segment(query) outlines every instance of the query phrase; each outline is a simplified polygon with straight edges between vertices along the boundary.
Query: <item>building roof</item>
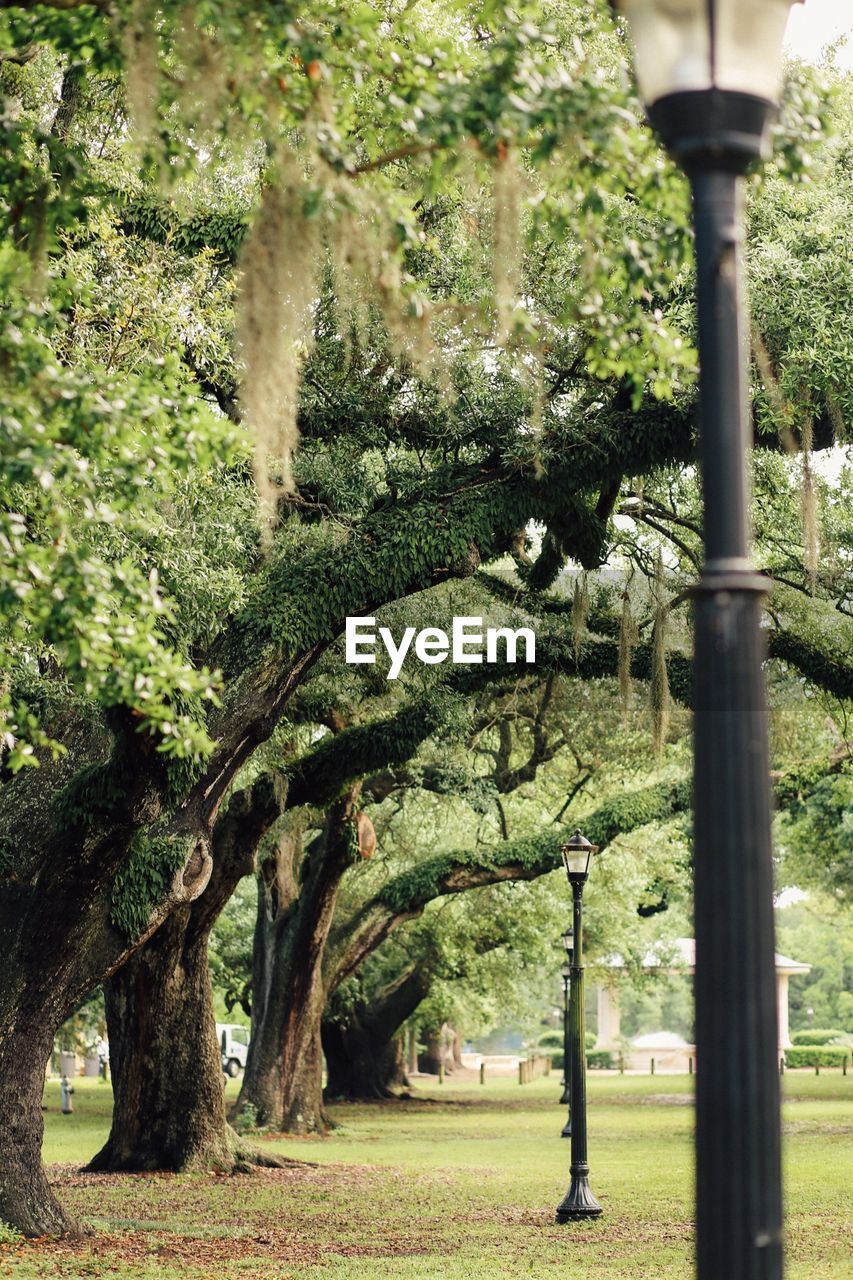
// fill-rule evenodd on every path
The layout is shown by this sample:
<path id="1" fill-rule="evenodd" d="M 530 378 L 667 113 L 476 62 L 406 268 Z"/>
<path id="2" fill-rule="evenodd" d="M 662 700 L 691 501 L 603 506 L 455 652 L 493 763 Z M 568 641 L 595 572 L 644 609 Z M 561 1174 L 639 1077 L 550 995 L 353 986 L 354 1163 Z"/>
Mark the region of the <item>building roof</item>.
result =
<path id="1" fill-rule="evenodd" d="M 695 968 L 695 940 L 691 938 L 679 938 L 661 945 L 660 950 L 650 949 L 643 958 L 642 965 L 643 970 L 660 969 L 665 972 L 693 972 Z M 777 952 L 775 956 L 776 974 L 803 974 L 810 971 L 811 966 L 792 959 Z M 623 958 L 617 954 L 603 959 L 604 966 L 617 970 L 623 970 L 627 967 Z"/>

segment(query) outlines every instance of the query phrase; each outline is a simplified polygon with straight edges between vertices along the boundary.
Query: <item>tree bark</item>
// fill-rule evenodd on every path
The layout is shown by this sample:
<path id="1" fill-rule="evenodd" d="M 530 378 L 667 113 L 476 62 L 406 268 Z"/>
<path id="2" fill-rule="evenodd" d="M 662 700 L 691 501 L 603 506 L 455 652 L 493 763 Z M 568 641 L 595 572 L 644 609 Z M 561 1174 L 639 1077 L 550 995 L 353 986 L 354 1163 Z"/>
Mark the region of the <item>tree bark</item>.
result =
<path id="1" fill-rule="evenodd" d="M 372 1035 L 356 1022 L 347 1026 L 334 1023 L 323 1023 L 322 1040 L 328 1074 L 326 1092 L 326 1098 L 354 1101 L 361 1100 L 386 1100 L 399 1096 L 398 1091 L 408 1088 L 409 1082 L 405 1066 L 402 1043 L 398 1035 L 376 1042 Z"/>
<path id="2" fill-rule="evenodd" d="M 441 1067 L 444 1062 L 444 1049 L 441 1030 L 431 1029 L 425 1033 L 425 1050 L 419 1057 L 419 1070 L 424 1073 L 438 1075 Z"/>
<path id="3" fill-rule="evenodd" d="M 417 965 L 402 973 L 369 1003 L 362 1003 L 354 1009 L 346 1020 L 325 1019 L 322 1026 L 322 1039 L 328 1074 L 326 1096 L 330 1098 L 361 1099 L 386 1099 L 395 1096 L 395 1090 L 409 1086 L 399 1030 L 429 992 L 431 979 L 425 966 Z"/>
<path id="4" fill-rule="evenodd" d="M 99 1172 L 212 1169 L 228 1171 L 259 1163 L 280 1164 L 275 1158 L 262 1156 L 232 1130 L 226 1120 L 220 1048 L 217 1040 L 207 953 L 210 930 L 241 878 L 253 870 L 257 845 L 279 812 L 270 782 L 262 778 L 248 791 L 238 794 L 214 828 L 212 879 L 201 898 L 177 910 L 104 986 L 114 1095 L 112 1126 L 108 1141 L 87 1167 Z"/>
<path id="5" fill-rule="evenodd" d="M 328 812 L 324 835 L 303 854 L 297 834 L 282 838 L 275 855 L 262 863 L 254 953 L 252 1035 L 246 1069 L 235 1114 L 249 1113 L 258 1125 L 289 1133 L 325 1132 L 330 1123 L 323 1106 L 320 1025 L 330 987 L 324 969 L 326 946 L 342 877 L 359 849 L 357 802 L 359 787 L 357 783 Z"/>
<path id="6" fill-rule="evenodd" d="M 231 1169 L 237 1153 L 225 1119 L 223 1074 L 215 1027 L 207 959 L 207 935 L 191 937 L 191 908 L 182 908 L 104 985 L 114 1099 L 112 1127 L 108 1141 L 87 1168 L 105 1172 L 167 1170 L 178 1171 L 207 1168 Z"/>
<path id="7" fill-rule="evenodd" d="M 44 1124 L 42 1106 L 46 1063 L 52 1050 L 54 1017 L 49 1011 L 35 1007 L 30 1018 L 13 1030 L 4 1010 L 0 1017 L 0 1114 L 3 1118 L 2 1141 L 0 1145 L 0 1223 L 7 1223 L 29 1237 L 75 1232 L 77 1228 L 63 1210 L 48 1184 L 41 1157 Z"/>

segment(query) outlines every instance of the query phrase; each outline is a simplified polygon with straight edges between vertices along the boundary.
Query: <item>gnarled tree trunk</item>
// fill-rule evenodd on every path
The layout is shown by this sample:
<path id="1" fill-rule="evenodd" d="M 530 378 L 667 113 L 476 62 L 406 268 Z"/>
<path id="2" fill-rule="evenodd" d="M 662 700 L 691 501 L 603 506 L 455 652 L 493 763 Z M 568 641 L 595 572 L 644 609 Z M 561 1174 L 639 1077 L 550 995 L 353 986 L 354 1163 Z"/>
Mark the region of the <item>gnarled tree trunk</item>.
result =
<path id="1" fill-rule="evenodd" d="M 91 741 L 85 738 L 58 765 L 44 764 L 45 774 L 58 786 L 66 784 L 64 818 L 58 822 L 56 809 L 17 778 L 3 784 L 0 812 L 4 856 L 0 865 L 0 1105 L 0 1219 L 30 1236 L 76 1230 L 51 1192 L 41 1165 L 43 1076 L 58 1028 L 96 984 L 131 951 L 132 943 L 113 923 L 115 876 L 128 852 L 133 823 L 157 810 L 150 780 L 131 768 L 120 737 L 114 741 L 112 758 L 99 745 L 104 726 L 95 726 Z M 206 885 L 210 866 L 205 834 L 183 814 L 168 829 L 178 867 L 158 904 L 151 903 L 149 920 L 160 919 L 174 907 L 193 898 Z M 86 793 L 87 814 L 81 813 L 84 791 L 71 792 L 75 765 L 100 750 L 103 764 L 82 773 L 86 787 L 120 787 L 124 805 L 122 821 Z"/>
<path id="2" fill-rule="evenodd" d="M 355 1020 L 347 1025 L 336 1023 L 323 1023 L 322 1040 L 328 1072 L 326 1095 L 328 1099 L 365 1100 L 385 1100 L 398 1096 L 397 1091 L 406 1089 L 409 1083 L 404 1061 L 402 1045 L 398 1036 L 377 1041 Z"/>
<path id="3" fill-rule="evenodd" d="M 325 952 L 341 879 L 372 833 L 369 822 L 355 811 L 360 788 L 357 783 L 329 810 L 323 839 L 315 841 L 304 855 L 295 832 L 281 840 L 275 855 L 262 863 L 254 953 L 252 1035 L 244 1078 L 235 1110 L 237 1115 L 248 1111 L 258 1125 L 292 1133 L 324 1132 L 330 1123 L 323 1106 L 320 1025 L 330 986 L 324 972 Z"/>
<path id="4" fill-rule="evenodd" d="M 385 1099 L 395 1096 L 395 1090 L 409 1086 L 399 1030 L 429 992 L 431 981 L 427 968 L 420 964 L 404 972 L 377 994 L 373 1002 L 358 1005 L 346 1019 L 325 1019 L 322 1028 L 322 1037 L 328 1072 L 326 1095 L 330 1098 L 361 1099 Z"/>
<path id="5" fill-rule="evenodd" d="M 213 828 L 213 868 L 207 889 L 195 902 L 178 909 L 104 986 L 114 1095 L 113 1125 L 107 1142 L 87 1167 L 93 1171 L 128 1171 L 209 1169 L 230 1170 L 256 1163 L 279 1164 L 275 1157 L 265 1157 L 239 1138 L 226 1121 L 220 1048 L 217 1040 L 207 953 L 210 930 L 242 877 L 252 872 L 258 843 L 280 811 L 270 782 L 262 778 L 249 790 L 238 794 Z"/>
<path id="6" fill-rule="evenodd" d="M 51 1053 L 56 1015 L 33 1006 L 31 1020 L 25 1020 L 13 1030 L 4 1010 L 0 1011 L 0 1116 L 3 1120 L 0 1171 L 0 1222 L 10 1224 L 27 1236 L 39 1236 L 75 1230 L 74 1225 L 65 1214 L 48 1183 L 41 1158 L 44 1123 L 41 1106 L 44 1086 L 45 1065 Z"/>

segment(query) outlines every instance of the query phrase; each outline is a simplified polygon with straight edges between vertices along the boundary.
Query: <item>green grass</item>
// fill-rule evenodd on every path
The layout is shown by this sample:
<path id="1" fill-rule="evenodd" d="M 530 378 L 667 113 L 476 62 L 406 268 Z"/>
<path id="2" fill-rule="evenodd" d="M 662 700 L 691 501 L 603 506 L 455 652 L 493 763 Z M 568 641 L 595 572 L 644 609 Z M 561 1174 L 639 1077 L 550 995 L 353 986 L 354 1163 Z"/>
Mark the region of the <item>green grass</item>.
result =
<path id="1" fill-rule="evenodd" d="M 106 1280 L 249 1280 L 497 1280 L 536 1276 L 538 1280 L 688 1280 L 692 1273 L 692 1117 L 690 1077 L 591 1076 L 589 1113 L 591 1184 L 605 1211 L 598 1222 L 556 1227 L 552 1214 L 568 1183 L 569 1142 L 558 1137 L 563 1115 L 554 1078 L 521 1087 L 512 1080 L 434 1087 L 410 1103 L 334 1108 L 340 1127 L 327 1139 L 260 1139 L 272 1149 L 315 1164 L 243 1177 L 187 1176 L 90 1177 L 75 1169 L 97 1150 L 108 1132 L 110 1088 L 95 1081 L 78 1081 L 73 1117 L 60 1116 L 57 1086 L 47 1088 L 45 1159 L 62 1165 L 53 1171 L 63 1203 L 97 1232 L 85 1241 L 0 1246 L 0 1277 L 102 1277 Z M 845 1273 L 851 1240 L 845 1234 L 853 1176 L 851 1097 L 853 1077 L 789 1073 L 784 1080 L 788 1280 L 836 1280 Z"/>

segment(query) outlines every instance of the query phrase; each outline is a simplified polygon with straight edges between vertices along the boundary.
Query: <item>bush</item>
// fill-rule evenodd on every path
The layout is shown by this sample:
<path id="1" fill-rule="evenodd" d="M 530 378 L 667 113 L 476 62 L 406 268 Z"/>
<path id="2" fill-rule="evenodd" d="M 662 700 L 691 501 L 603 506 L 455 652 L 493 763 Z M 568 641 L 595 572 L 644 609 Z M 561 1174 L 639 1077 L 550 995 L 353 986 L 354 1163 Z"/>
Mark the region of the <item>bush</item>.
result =
<path id="1" fill-rule="evenodd" d="M 834 1029 L 809 1029 L 794 1032 L 791 1037 L 794 1046 L 806 1045 L 811 1046 L 823 1046 L 833 1041 L 844 1040 L 845 1034 L 842 1030 Z"/>
<path id="2" fill-rule="evenodd" d="M 557 1052 L 551 1052 L 550 1055 L 552 1071 L 562 1071 L 564 1067 L 564 1056 L 562 1051 Z"/>
<path id="3" fill-rule="evenodd" d="M 585 1034 L 585 1046 L 587 1051 L 593 1050 L 597 1040 L 596 1034 L 588 1030 Z"/>
<path id="4" fill-rule="evenodd" d="M 823 1066 L 830 1067 L 841 1067 L 850 1057 L 850 1048 L 841 1046 L 815 1046 L 804 1045 L 784 1050 L 785 1065 L 790 1068 Z"/>
<path id="5" fill-rule="evenodd" d="M 563 1046 L 563 1035 L 561 1031 L 552 1030 L 544 1033 L 538 1038 L 537 1047 L 539 1050 L 546 1051 L 550 1049 L 557 1049 L 562 1050 Z"/>
<path id="6" fill-rule="evenodd" d="M 257 1121 L 257 1111 L 256 1106 L 250 1102 L 245 1104 L 240 1112 L 232 1122 L 232 1126 L 238 1134 L 243 1135 L 255 1133 L 259 1132 Z"/>
<path id="7" fill-rule="evenodd" d="M 614 1065 L 612 1052 L 608 1050 L 592 1050 L 587 1053 L 587 1064 L 590 1069 L 612 1069 Z"/>

